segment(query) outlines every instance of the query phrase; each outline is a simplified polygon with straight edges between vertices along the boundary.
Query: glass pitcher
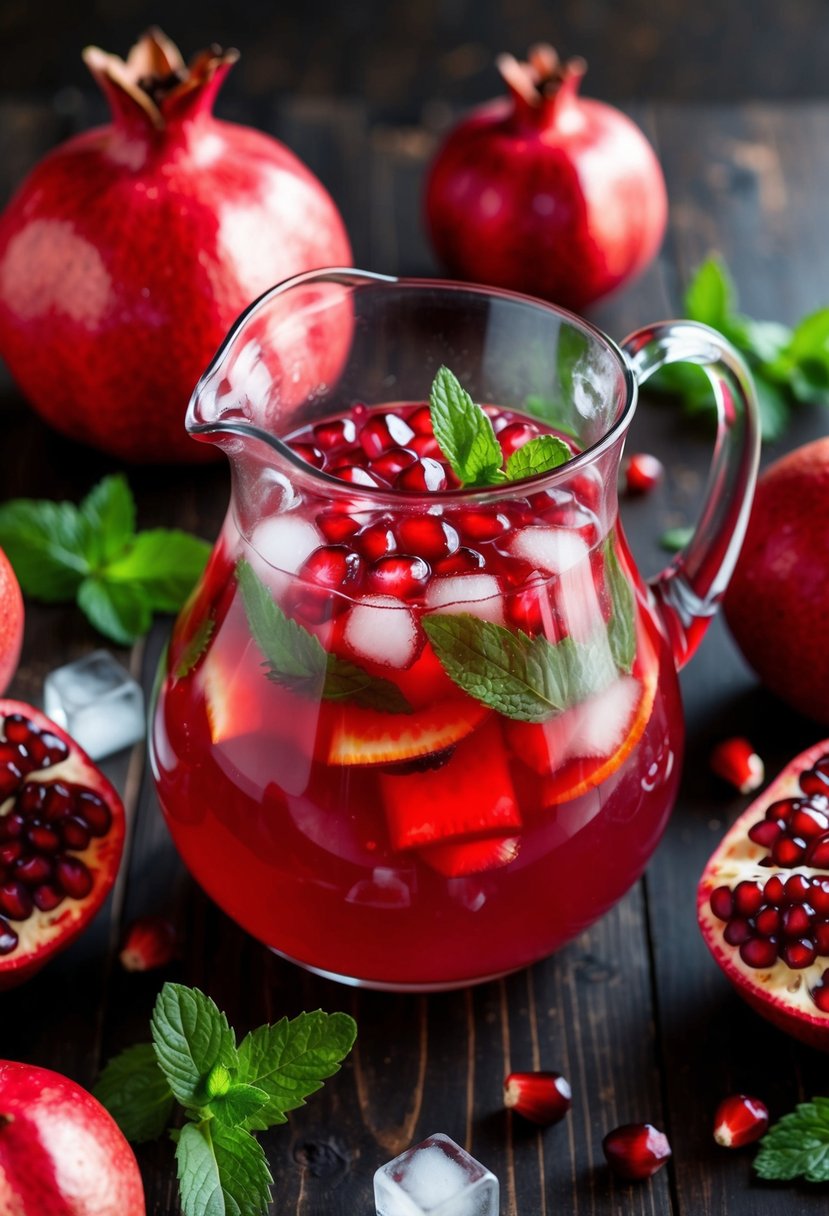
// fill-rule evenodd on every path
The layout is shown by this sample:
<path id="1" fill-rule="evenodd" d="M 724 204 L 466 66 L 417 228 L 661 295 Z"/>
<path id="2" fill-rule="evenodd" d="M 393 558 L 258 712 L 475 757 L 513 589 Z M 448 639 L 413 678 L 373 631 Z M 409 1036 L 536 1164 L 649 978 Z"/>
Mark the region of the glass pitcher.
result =
<path id="1" fill-rule="evenodd" d="M 347 269 L 300 275 L 265 294 L 239 319 L 193 395 L 186 422 L 193 439 L 219 445 L 233 467 L 231 507 L 203 578 L 176 624 L 157 690 L 151 756 L 161 805 L 180 854 L 197 881 L 237 923 L 282 955 L 328 977 L 375 988 L 429 990 L 480 982 L 545 957 L 601 915 L 639 878 L 663 831 L 680 775 L 684 730 L 676 673 L 693 652 L 723 593 L 745 531 L 760 442 L 752 386 L 740 359 L 722 337 L 703 326 L 678 320 L 641 329 L 619 347 L 588 323 L 550 305 L 507 292 L 444 282 L 395 279 Z M 653 582 L 645 584 L 632 561 L 618 518 L 617 474 L 640 383 L 672 360 L 705 366 L 719 404 L 719 429 L 705 507 L 690 543 Z M 444 468 L 426 402 L 439 367 L 446 366 L 488 415 L 505 455 L 528 435 L 552 433 L 569 446 L 570 459 L 552 472 L 465 489 Z"/>

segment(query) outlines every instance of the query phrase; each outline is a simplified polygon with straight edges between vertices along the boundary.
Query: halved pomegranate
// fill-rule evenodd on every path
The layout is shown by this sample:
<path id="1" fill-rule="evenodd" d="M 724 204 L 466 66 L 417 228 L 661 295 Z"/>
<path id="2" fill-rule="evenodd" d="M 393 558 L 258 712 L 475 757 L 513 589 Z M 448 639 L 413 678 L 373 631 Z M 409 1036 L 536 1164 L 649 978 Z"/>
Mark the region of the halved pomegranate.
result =
<path id="1" fill-rule="evenodd" d="M 707 863 L 698 888 L 698 919 L 705 941 L 723 971 L 750 1005 L 784 1031 L 822 1050 L 829 1050 L 829 740 L 824 740 L 796 757 L 737 820 Z"/>
<path id="2" fill-rule="evenodd" d="M 116 877 L 123 847 L 125 827 L 123 806 L 117 792 L 72 739 L 34 707 L 4 699 L 0 703 L 0 989 L 11 987 L 30 977 L 77 936 L 101 906 Z"/>

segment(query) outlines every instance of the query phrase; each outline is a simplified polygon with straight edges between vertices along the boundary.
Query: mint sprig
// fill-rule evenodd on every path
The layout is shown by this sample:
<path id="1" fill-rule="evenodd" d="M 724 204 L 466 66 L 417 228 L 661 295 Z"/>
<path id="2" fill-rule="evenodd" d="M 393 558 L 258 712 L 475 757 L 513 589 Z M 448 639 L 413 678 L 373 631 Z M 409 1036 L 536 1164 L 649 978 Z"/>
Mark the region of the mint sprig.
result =
<path id="1" fill-rule="evenodd" d="M 79 504 L 17 498 L 0 506 L 0 546 L 7 554 L 26 596 L 49 603 L 76 602 L 95 629 L 117 644 L 129 645 L 149 630 L 155 612 L 177 612 L 202 572 L 211 548 L 206 542 L 179 530 L 156 529 L 136 532 L 134 498 L 124 475 L 112 475 L 101 480 Z"/>
<path id="2" fill-rule="evenodd" d="M 257 1028 L 238 1044 L 224 1013 L 201 991 L 167 982 L 158 997 L 151 1022 L 153 1042 L 129 1048 L 108 1063 L 94 1091 L 129 1139 L 141 1141 L 157 1138 L 171 1124 L 177 1100 L 184 1109 L 185 1124 L 179 1132 L 173 1129 L 182 1209 L 186 1216 L 211 1216 L 215 1213 L 235 1213 L 239 1216 L 264 1216 L 270 1206 L 272 1179 L 264 1152 L 253 1134 L 285 1121 L 287 1112 L 303 1104 L 337 1070 L 355 1042 L 356 1024 L 347 1014 L 317 1011 Z"/>
<path id="3" fill-rule="evenodd" d="M 822 308 L 802 318 L 794 328 L 770 321 L 757 320 L 739 311 L 736 288 L 724 261 L 712 256 L 698 268 L 685 293 L 684 312 L 688 318 L 707 324 L 721 332 L 743 355 L 752 373 L 757 393 L 762 437 L 771 442 L 783 434 L 789 422 L 792 409 L 799 402 L 829 405 L 829 308 Z M 714 416 L 716 405 L 710 383 L 702 368 L 689 364 L 674 364 L 662 369 L 652 380 L 652 386 L 679 394 L 688 413 Z"/>
<path id="4" fill-rule="evenodd" d="M 760 1148 L 753 1167 L 760 1177 L 767 1180 L 786 1181 L 801 1177 L 811 1182 L 829 1182 L 829 1098 L 818 1097 L 809 1102 L 799 1104 L 794 1111 L 784 1116 L 772 1126 L 760 1142 Z"/>
<path id="5" fill-rule="evenodd" d="M 566 444 L 557 436 L 545 435 L 533 439 L 512 454 L 504 471 L 502 449 L 496 437 L 490 417 L 471 397 L 454 374 L 443 365 L 436 374 L 430 392 L 430 412 L 434 435 L 443 454 L 463 487 L 482 487 L 520 479 L 552 470 L 565 462 L 572 454 Z"/>
<path id="6" fill-rule="evenodd" d="M 411 713 L 411 707 L 399 688 L 392 681 L 372 675 L 357 665 L 328 652 L 314 635 L 285 613 L 272 597 L 268 589 L 247 561 L 241 558 L 236 567 L 236 574 L 251 635 L 263 656 L 267 677 L 283 686 L 305 694 L 331 700 L 349 700 L 359 707 L 375 709 L 390 713 Z"/>

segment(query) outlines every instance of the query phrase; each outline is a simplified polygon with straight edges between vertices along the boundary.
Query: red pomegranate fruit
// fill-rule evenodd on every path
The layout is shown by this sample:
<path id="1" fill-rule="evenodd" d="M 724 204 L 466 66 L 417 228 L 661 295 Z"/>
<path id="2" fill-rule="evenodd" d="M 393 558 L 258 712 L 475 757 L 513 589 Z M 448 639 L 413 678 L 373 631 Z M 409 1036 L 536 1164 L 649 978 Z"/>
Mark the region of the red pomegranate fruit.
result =
<path id="1" fill-rule="evenodd" d="M 20 588 L 13 570 L 4 552 L 0 549 L 0 696 L 6 690 L 14 674 L 19 660 L 23 636 L 24 608 Z"/>
<path id="2" fill-rule="evenodd" d="M 698 887 L 698 919 L 706 944 L 723 971 L 751 1007 L 789 1034 L 823 1050 L 829 1050 L 829 740 L 824 740 L 795 758 L 737 820 L 709 860 Z"/>
<path id="3" fill-rule="evenodd" d="M 27 980 L 80 933 L 101 906 L 116 877 L 122 853 L 125 827 L 123 806 L 117 792 L 72 739 L 40 712 L 20 702 L 1 700 L 0 705 L 0 990 Z"/>
<path id="4" fill-rule="evenodd" d="M 136 1159 L 121 1131 L 102 1105 L 78 1084 L 55 1072 L 23 1063 L 0 1061 L 0 1212 L 12 1216 L 145 1216 L 146 1210 L 142 1182 Z"/>
<path id="5" fill-rule="evenodd" d="M 829 438 L 823 438 L 795 450 L 769 466 L 758 482 L 746 538 L 724 601 L 726 620 L 739 647 L 764 684 L 796 710 L 825 724 L 829 724 L 829 650 L 825 643 L 829 626 L 829 568 L 825 538 L 829 523 Z"/>
<path id="6" fill-rule="evenodd" d="M 637 126 L 615 108 L 579 96 L 578 89 L 587 66 L 580 58 L 562 64 L 551 46 L 532 47 L 527 64 L 504 54 L 496 61 L 510 94 L 476 109 L 450 132 L 431 166 L 425 193 L 426 222 L 436 254 L 455 277 L 517 290 L 580 310 L 645 269 L 661 245 L 667 218 L 667 196 L 662 172 L 653 149 Z"/>
<path id="7" fill-rule="evenodd" d="M 112 123 L 75 137 L 47 155 L 31 173 L 0 217 L 0 351 L 24 394 L 48 422 L 67 435 L 129 461 L 198 460 L 216 455 L 210 445 L 192 443 L 184 432 L 184 414 L 193 388 L 237 315 L 268 287 L 302 271 L 351 264 L 351 250 L 341 217 L 323 186 L 288 149 L 264 133 L 212 117 L 213 99 L 238 53 L 211 48 L 185 65 L 176 47 L 157 29 L 140 39 L 125 61 L 90 47 L 83 57 L 111 106 Z M 331 341 L 330 326 L 308 323 L 303 339 L 325 352 Z"/>

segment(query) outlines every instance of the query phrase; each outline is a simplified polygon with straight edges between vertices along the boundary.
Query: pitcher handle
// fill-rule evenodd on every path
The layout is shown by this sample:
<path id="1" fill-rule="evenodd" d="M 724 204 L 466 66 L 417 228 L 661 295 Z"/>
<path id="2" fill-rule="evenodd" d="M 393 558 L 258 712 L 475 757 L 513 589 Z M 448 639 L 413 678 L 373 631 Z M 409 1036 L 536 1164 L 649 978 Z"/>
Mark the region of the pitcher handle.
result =
<path id="1" fill-rule="evenodd" d="M 688 321 L 654 323 L 633 333 L 621 344 L 639 386 L 666 363 L 689 362 L 701 366 L 707 374 L 716 399 L 718 420 L 717 434 L 703 509 L 689 542 L 650 584 L 668 629 L 678 670 L 694 653 L 727 587 L 746 531 L 756 478 L 761 444 L 756 396 L 750 374 L 739 354 L 718 332 L 704 325 Z"/>

